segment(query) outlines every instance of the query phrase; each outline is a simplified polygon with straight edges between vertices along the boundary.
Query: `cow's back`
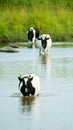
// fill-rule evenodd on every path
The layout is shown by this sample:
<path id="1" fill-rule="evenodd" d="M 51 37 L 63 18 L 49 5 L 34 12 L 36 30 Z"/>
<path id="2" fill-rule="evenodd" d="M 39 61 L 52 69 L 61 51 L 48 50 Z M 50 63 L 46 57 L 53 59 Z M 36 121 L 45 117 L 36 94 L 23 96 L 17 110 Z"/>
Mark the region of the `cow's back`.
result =
<path id="1" fill-rule="evenodd" d="M 38 28 L 34 28 L 35 30 L 35 34 L 37 39 L 38 39 L 40 32 Z"/>

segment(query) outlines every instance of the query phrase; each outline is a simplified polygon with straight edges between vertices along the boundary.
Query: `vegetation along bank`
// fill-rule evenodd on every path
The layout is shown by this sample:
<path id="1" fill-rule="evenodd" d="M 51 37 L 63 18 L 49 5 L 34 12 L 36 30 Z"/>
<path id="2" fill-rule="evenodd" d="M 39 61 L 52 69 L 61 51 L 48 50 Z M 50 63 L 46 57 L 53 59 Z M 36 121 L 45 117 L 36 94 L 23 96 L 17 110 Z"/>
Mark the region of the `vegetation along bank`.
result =
<path id="1" fill-rule="evenodd" d="M 45 33 L 49 33 L 54 41 L 72 41 L 73 39 L 73 0 L 44 0 L 46 1 L 42 0 L 0 0 L 0 42 L 6 42 L 27 41 L 27 30 L 30 26 L 37 27 L 40 29 L 40 34 Z"/>

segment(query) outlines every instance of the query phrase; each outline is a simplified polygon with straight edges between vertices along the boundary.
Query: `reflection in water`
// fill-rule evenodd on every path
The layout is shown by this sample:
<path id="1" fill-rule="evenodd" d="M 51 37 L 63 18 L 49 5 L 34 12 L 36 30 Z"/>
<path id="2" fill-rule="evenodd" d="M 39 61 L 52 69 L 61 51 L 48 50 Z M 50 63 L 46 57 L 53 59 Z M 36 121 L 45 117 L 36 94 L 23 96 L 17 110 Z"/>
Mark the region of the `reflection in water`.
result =
<path id="1" fill-rule="evenodd" d="M 47 64 L 50 59 L 50 57 L 46 54 L 44 55 L 42 55 L 41 58 L 41 63 L 43 64 Z"/>
<path id="2" fill-rule="evenodd" d="M 22 118 L 20 118 L 24 120 L 22 121 L 20 121 L 24 123 L 24 129 L 27 130 L 36 130 L 40 125 L 40 105 L 39 100 L 40 102 L 39 97 L 39 96 L 34 97 L 30 96 L 32 97 L 21 97 L 20 103 L 21 102 L 20 106 L 21 110 L 20 109 L 21 113 Z"/>
<path id="3" fill-rule="evenodd" d="M 43 75 L 44 73 L 50 76 L 51 74 L 51 57 L 50 56 L 46 54 L 47 55 L 41 55 L 41 63 L 42 67 L 41 67 Z"/>
<path id="4" fill-rule="evenodd" d="M 22 112 L 27 112 L 25 111 L 30 112 L 32 109 L 32 107 L 35 103 L 35 97 L 33 96 L 27 97 L 23 97 L 22 95 L 21 100 L 21 106 Z"/>

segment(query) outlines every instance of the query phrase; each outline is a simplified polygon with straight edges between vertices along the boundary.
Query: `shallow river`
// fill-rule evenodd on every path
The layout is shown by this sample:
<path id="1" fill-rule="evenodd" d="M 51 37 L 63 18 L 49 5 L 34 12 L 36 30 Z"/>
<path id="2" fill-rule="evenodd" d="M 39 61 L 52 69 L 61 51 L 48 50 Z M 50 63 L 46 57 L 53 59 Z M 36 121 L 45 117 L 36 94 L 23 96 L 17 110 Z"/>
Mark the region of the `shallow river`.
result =
<path id="1" fill-rule="evenodd" d="M 20 47 L 19 52 L 15 53 L 6 53 L 0 52 L 0 130 L 51 130 L 73 130 L 73 47 L 52 47 L 49 52 L 47 56 L 40 56 L 39 53 L 39 49 L 36 48 L 36 49 Z M 41 88 L 40 95 L 34 98 L 26 99 L 20 96 L 19 93 L 18 85 L 19 81 L 18 80 L 18 75 L 23 75 L 28 73 L 33 73 L 39 75 L 41 84 Z"/>

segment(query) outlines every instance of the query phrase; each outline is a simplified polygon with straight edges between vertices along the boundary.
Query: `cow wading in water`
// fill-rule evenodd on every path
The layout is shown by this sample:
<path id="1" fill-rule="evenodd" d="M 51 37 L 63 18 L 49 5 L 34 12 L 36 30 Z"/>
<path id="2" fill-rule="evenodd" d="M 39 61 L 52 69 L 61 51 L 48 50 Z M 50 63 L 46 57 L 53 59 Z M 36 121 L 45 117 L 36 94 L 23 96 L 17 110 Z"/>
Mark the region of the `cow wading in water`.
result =
<path id="1" fill-rule="evenodd" d="M 25 75 L 23 77 L 19 76 L 18 78 L 19 82 L 19 89 L 22 95 L 25 96 L 35 96 L 39 94 L 40 92 L 40 81 L 39 76 L 33 75 L 35 74 L 29 74 Z"/>
<path id="2" fill-rule="evenodd" d="M 37 41 L 39 37 L 39 33 L 40 33 L 38 28 L 36 28 L 30 27 L 27 32 L 27 35 L 28 39 L 31 43 L 31 47 L 33 48 L 37 46 Z"/>
<path id="3" fill-rule="evenodd" d="M 48 54 L 48 50 L 50 49 L 52 44 L 52 40 L 49 34 L 42 34 L 38 39 L 40 40 L 39 47 L 40 50 L 39 51 L 40 55 Z"/>

